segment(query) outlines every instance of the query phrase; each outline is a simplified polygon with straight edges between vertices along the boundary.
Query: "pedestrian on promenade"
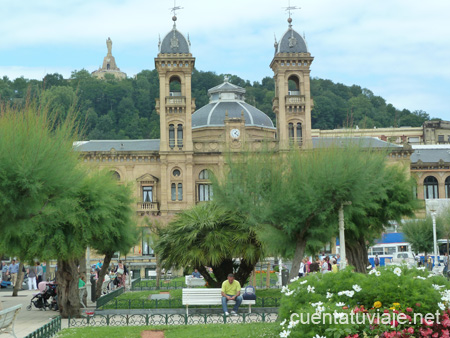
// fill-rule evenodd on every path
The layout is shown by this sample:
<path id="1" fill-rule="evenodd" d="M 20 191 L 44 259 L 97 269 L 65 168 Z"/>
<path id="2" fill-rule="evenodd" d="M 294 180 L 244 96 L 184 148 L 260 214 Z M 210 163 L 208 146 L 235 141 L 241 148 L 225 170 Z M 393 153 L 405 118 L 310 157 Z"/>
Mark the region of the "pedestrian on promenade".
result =
<path id="1" fill-rule="evenodd" d="M 13 259 L 8 269 L 9 270 L 8 272 L 11 278 L 11 283 L 14 288 L 15 285 L 17 280 L 17 276 L 19 271 L 19 263 L 15 263 L 17 262 Z"/>
<path id="2" fill-rule="evenodd" d="M 4 262 L 2 262 L 2 267 L 1 271 L 2 275 L 2 279 L 3 281 L 7 281 L 8 269 L 8 267 L 6 263 Z"/>
<path id="3" fill-rule="evenodd" d="M 28 286 L 29 290 L 37 290 L 36 277 L 36 270 L 35 266 L 31 265 L 27 270 L 28 278 Z"/>
<path id="4" fill-rule="evenodd" d="M 43 277 L 44 273 L 43 267 L 41 266 L 39 262 L 36 262 L 36 282 L 38 286 L 39 284 L 39 283 L 43 281 Z"/>

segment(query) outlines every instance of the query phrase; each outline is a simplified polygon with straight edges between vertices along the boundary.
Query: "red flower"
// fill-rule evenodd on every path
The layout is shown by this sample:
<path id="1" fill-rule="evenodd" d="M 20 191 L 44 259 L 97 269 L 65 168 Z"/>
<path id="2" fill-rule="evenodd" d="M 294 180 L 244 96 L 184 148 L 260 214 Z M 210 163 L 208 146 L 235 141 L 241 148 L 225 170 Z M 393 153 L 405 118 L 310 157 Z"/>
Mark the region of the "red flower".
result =
<path id="1" fill-rule="evenodd" d="M 409 327 L 407 330 L 408 333 L 413 334 L 414 332 L 414 328 L 413 327 Z"/>
<path id="2" fill-rule="evenodd" d="M 405 311 L 409 312 L 413 312 L 413 309 L 409 307 L 405 309 L 407 310 Z M 416 303 L 416 305 L 417 305 L 417 304 Z"/>

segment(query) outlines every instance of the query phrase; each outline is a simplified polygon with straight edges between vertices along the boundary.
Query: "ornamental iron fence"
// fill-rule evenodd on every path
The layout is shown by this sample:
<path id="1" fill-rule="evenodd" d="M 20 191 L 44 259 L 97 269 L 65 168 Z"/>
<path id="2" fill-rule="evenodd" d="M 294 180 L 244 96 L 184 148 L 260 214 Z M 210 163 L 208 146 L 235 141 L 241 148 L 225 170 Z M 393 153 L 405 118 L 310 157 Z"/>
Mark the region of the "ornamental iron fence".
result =
<path id="1" fill-rule="evenodd" d="M 61 316 L 57 316 L 48 323 L 26 336 L 25 338 L 49 338 L 54 336 L 57 332 L 61 331 Z"/>
<path id="2" fill-rule="evenodd" d="M 96 308 L 99 308 L 103 306 L 117 297 L 124 293 L 124 287 L 121 287 L 99 298 L 96 302 Z"/>
<path id="3" fill-rule="evenodd" d="M 274 312 L 266 313 L 240 313 L 234 316 L 225 316 L 222 314 L 193 314 L 189 315 L 183 314 L 119 314 L 105 315 L 97 314 L 85 316 L 78 318 L 68 318 L 68 326 L 74 328 L 78 327 L 97 326 L 137 326 L 160 325 L 187 325 L 210 324 L 242 323 L 265 322 L 275 322 L 278 318 L 278 313 Z"/>
<path id="4" fill-rule="evenodd" d="M 101 306 L 96 305 L 98 309 L 106 310 L 107 309 L 163 309 L 184 308 L 182 302 L 182 298 L 172 298 L 168 299 L 160 299 L 148 300 L 132 299 L 128 300 L 114 299 L 105 304 Z M 256 304 L 251 307 L 279 307 L 280 303 L 281 297 L 256 297 Z M 189 306 L 195 308 L 205 308 L 205 306 L 197 305 L 199 306 Z M 219 308 L 222 306 L 218 305 L 219 306 L 208 306 L 208 308 Z"/>

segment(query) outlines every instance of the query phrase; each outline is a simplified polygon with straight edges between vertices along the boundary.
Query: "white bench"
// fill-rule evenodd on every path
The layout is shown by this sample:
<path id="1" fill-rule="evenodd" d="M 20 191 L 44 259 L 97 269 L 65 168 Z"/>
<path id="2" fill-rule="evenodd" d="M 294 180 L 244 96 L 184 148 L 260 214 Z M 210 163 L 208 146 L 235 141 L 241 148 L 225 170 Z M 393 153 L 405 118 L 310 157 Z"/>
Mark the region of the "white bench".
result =
<path id="1" fill-rule="evenodd" d="M 14 332 L 14 322 L 18 313 L 21 310 L 22 306 L 21 304 L 16 306 L 0 311 L 0 334 L 7 333 L 8 333 L 14 337 L 17 338 Z"/>
<path id="2" fill-rule="evenodd" d="M 206 281 L 202 278 L 198 278 L 194 277 L 191 275 L 186 275 L 185 278 L 185 283 L 187 286 L 188 287 L 201 286 L 205 286 Z"/>
<path id="3" fill-rule="evenodd" d="M 432 273 L 437 276 L 443 276 L 443 271 L 445 267 L 444 265 L 440 265 L 438 266 L 434 266 L 432 270 Z"/>
<path id="4" fill-rule="evenodd" d="M 186 313 L 188 316 L 188 305 L 222 305 L 222 297 L 220 288 L 195 288 L 191 289 L 187 288 L 182 288 L 182 304 L 186 306 Z M 249 305 L 249 313 L 251 313 L 251 306 L 256 304 L 256 300 L 243 300 L 241 305 Z M 234 305 L 236 301 L 228 301 L 227 304 Z M 245 290 L 243 287 L 241 290 L 241 296 L 244 294 Z"/>

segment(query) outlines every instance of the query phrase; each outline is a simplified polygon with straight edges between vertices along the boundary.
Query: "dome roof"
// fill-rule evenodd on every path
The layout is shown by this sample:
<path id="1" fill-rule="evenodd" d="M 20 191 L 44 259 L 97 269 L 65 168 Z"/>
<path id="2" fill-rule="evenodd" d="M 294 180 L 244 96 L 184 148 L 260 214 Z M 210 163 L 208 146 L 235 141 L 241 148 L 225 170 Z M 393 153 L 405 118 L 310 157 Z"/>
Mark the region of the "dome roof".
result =
<path id="1" fill-rule="evenodd" d="M 177 30 L 175 23 L 174 22 L 173 28 L 164 38 L 160 44 L 160 53 L 169 54 L 174 54 L 181 53 L 186 54 L 190 53 L 190 44 L 189 37 L 187 40 L 182 33 Z"/>
<path id="2" fill-rule="evenodd" d="M 276 45 L 276 49 L 275 53 L 308 53 L 307 45 L 303 37 L 291 27 L 293 26 L 289 24 L 289 28 L 280 41 Z"/>
<path id="3" fill-rule="evenodd" d="M 225 118 L 241 118 L 243 113 L 246 126 L 254 126 L 268 128 L 274 128 L 273 123 L 269 117 L 265 113 L 245 102 L 244 99 L 245 89 L 230 83 L 226 77 L 225 82 L 207 91 L 210 98 L 210 103 L 196 111 L 192 116 L 192 127 L 195 128 L 213 126 L 225 126 Z"/>

